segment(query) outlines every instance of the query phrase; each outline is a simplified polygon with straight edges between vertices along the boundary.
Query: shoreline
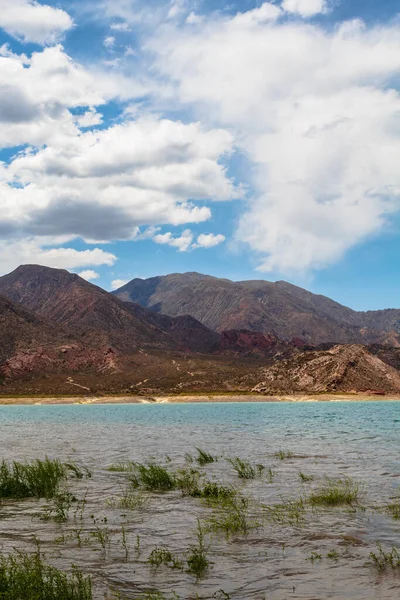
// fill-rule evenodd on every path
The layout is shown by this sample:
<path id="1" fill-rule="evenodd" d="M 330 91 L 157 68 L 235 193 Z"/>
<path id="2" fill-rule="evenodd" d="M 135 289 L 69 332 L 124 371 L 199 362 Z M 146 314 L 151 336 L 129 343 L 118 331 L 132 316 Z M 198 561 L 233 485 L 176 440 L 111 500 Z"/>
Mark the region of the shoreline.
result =
<path id="1" fill-rule="evenodd" d="M 233 393 L 229 394 L 189 394 L 154 396 L 150 397 L 140 396 L 113 395 L 107 396 L 52 396 L 0 397 L 0 406 L 18 405 L 22 406 L 27 405 L 31 406 L 38 405 L 97 405 L 120 404 L 177 404 L 218 403 L 246 402 L 251 403 L 269 403 L 290 402 L 294 403 L 313 402 L 375 402 L 400 401 L 400 396 L 390 396 L 359 394 L 331 394 L 327 393 L 317 394 L 286 394 L 269 396 Z"/>

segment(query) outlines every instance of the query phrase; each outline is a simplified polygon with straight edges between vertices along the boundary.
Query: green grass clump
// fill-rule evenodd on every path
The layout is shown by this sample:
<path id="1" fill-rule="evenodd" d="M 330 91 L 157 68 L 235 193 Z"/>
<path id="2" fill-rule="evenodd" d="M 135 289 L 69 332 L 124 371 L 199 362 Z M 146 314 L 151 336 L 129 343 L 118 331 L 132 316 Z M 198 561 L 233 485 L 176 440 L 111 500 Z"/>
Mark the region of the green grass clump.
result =
<path id="1" fill-rule="evenodd" d="M 175 477 L 175 484 L 177 488 L 181 490 L 183 496 L 200 497 L 202 493 L 201 490 L 201 478 L 205 475 L 192 467 L 188 469 L 180 469 L 176 472 Z"/>
<path id="2" fill-rule="evenodd" d="M 313 551 L 312 551 L 310 555 L 306 560 L 311 561 L 313 564 L 316 560 L 320 560 L 322 559 L 322 555 L 320 553 Z"/>
<path id="3" fill-rule="evenodd" d="M 187 572 L 195 575 L 196 579 L 200 579 L 208 568 L 209 562 L 207 555 L 208 549 L 205 542 L 205 532 L 201 525 L 199 520 L 196 532 L 197 543 L 191 546 L 186 556 L 187 564 Z"/>
<path id="4" fill-rule="evenodd" d="M 141 490 L 134 489 L 130 486 L 127 486 L 123 491 L 121 496 L 117 498 L 112 498 L 106 503 L 112 508 L 116 508 L 128 510 L 137 510 L 145 507 L 150 501 L 150 496 L 145 492 Z"/>
<path id="5" fill-rule="evenodd" d="M 77 568 L 69 575 L 64 573 L 53 567 L 44 564 L 39 551 L 33 554 L 16 553 L 6 557 L 0 557 L 0 598 L 7 600 L 92 600 L 92 590 L 90 577 L 85 577 Z"/>
<path id="6" fill-rule="evenodd" d="M 370 555 L 375 567 L 381 572 L 386 571 L 389 567 L 393 569 L 400 569 L 400 555 L 399 550 L 394 547 L 389 551 L 385 552 L 379 543 L 377 547 L 377 552 L 371 552 Z"/>
<path id="7" fill-rule="evenodd" d="M 135 463 L 133 465 L 133 472 L 129 478 L 134 487 L 142 486 L 149 491 L 154 491 L 158 492 L 176 489 L 177 485 L 175 474 L 171 473 L 163 467 L 154 463 L 151 463 L 147 465 Z"/>
<path id="8" fill-rule="evenodd" d="M 128 472 L 132 471 L 134 467 L 134 463 L 130 461 L 125 463 L 121 462 L 109 465 L 107 468 L 107 471 L 112 472 Z"/>
<path id="9" fill-rule="evenodd" d="M 205 502 L 207 504 L 211 506 L 218 506 L 222 507 L 230 504 L 237 494 L 238 492 L 234 487 L 222 485 L 216 482 L 212 482 L 208 481 L 204 486 L 201 491 L 201 497 Z"/>
<path id="10" fill-rule="evenodd" d="M 282 499 L 282 503 L 271 506 L 263 505 L 264 514 L 268 520 L 274 523 L 287 526 L 297 526 L 302 524 L 304 520 L 306 510 L 303 498 L 299 498 L 297 499 Z"/>
<path id="11" fill-rule="evenodd" d="M 393 519 L 398 520 L 400 519 L 400 498 L 396 497 L 393 502 L 391 502 L 386 505 L 386 509 L 392 517 Z"/>
<path id="12" fill-rule="evenodd" d="M 4 461 L 0 464 L 0 498 L 27 498 L 31 497 L 51 499 L 58 493 L 60 483 L 67 477 L 67 467 L 59 461 L 47 458 L 43 460 L 37 459 L 30 463 L 23 463 L 15 461 L 9 464 Z"/>
<path id="13" fill-rule="evenodd" d="M 228 538 L 234 535 L 240 534 L 247 535 L 251 529 L 258 528 L 261 524 L 250 514 L 249 505 L 250 503 L 248 498 L 238 495 L 232 498 L 227 498 L 223 505 L 223 507 L 212 516 L 205 520 L 207 531 L 218 533 L 223 533 Z"/>
<path id="14" fill-rule="evenodd" d="M 216 460 L 212 455 L 203 450 L 199 448 L 196 448 L 198 455 L 197 453 L 196 461 L 199 465 L 203 466 L 207 464 L 214 463 Z"/>
<path id="15" fill-rule="evenodd" d="M 290 451 L 289 451 L 280 450 L 274 454 L 275 458 L 277 458 L 281 460 L 289 459 L 294 457 L 294 453 Z"/>
<path id="16" fill-rule="evenodd" d="M 161 565 L 165 565 L 171 568 L 176 569 L 183 569 L 183 562 L 169 551 L 168 549 L 164 548 L 160 548 L 156 547 L 151 553 L 148 558 L 149 564 L 156 568 L 160 567 Z"/>
<path id="17" fill-rule="evenodd" d="M 228 461 L 233 467 L 237 473 L 239 478 L 246 479 L 254 479 L 257 477 L 261 477 L 265 467 L 260 464 L 253 465 L 248 461 L 241 460 L 239 457 L 235 457 L 227 459 Z"/>
<path id="18" fill-rule="evenodd" d="M 45 521 L 54 520 L 55 522 L 62 523 L 68 521 L 70 508 L 75 501 L 76 503 L 76 499 L 74 495 L 67 491 L 63 491 L 55 494 L 52 500 L 52 506 L 47 509 L 46 510 L 41 518 Z"/>
<path id="19" fill-rule="evenodd" d="M 307 483 L 315 480 L 315 476 L 311 475 L 307 475 L 302 472 L 299 472 L 299 476 L 302 482 Z"/>
<path id="20" fill-rule="evenodd" d="M 326 478 L 319 488 L 309 496 L 308 501 L 313 506 L 326 506 L 331 507 L 343 505 L 352 505 L 358 502 L 360 493 L 360 485 L 349 477 L 344 477 L 342 478 Z"/>

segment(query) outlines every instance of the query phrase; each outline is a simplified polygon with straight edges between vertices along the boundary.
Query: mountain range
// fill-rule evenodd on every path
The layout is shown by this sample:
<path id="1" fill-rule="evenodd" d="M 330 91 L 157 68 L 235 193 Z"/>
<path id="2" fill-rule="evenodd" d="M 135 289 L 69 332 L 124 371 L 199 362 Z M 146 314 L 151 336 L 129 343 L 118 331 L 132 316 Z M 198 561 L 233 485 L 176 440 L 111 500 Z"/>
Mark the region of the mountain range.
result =
<path id="1" fill-rule="evenodd" d="M 155 312 L 165 313 L 174 316 L 190 314 L 212 330 L 219 331 L 234 329 L 242 329 L 272 334 L 283 340 L 298 338 L 309 344 L 317 345 L 326 342 L 345 343 L 376 343 L 400 346 L 400 310 L 396 309 L 364 312 L 357 312 L 321 295 L 317 295 L 286 282 L 250 281 L 234 282 L 196 273 L 184 273 L 146 279 L 135 279 L 113 293 L 125 302 L 135 302 Z"/>
<path id="2" fill-rule="evenodd" d="M 97 393 L 121 392 L 147 394 L 196 390 L 254 390 L 262 393 L 282 391 L 304 392 L 308 385 L 310 391 L 358 391 L 373 390 L 384 393 L 400 392 L 400 310 L 359 313 L 330 300 L 284 282 L 271 283 L 263 281 L 233 282 L 195 273 L 177 274 L 143 280 L 135 279 L 112 294 L 67 271 L 34 265 L 25 265 L 0 278 L 0 380 L 3 385 L 0 393 L 70 393 L 74 390 Z"/>

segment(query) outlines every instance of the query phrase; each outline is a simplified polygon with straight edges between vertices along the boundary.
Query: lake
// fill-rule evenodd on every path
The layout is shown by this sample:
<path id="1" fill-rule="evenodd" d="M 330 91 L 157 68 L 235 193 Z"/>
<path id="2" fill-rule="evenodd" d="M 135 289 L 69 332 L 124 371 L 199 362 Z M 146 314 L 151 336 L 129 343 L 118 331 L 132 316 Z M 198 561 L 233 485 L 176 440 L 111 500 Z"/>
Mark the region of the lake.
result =
<path id="1" fill-rule="evenodd" d="M 124 598 L 194 598 L 270 599 L 392 599 L 400 596 L 400 569 L 378 572 L 369 556 L 381 542 L 385 551 L 400 546 L 400 524 L 386 508 L 400 492 L 400 402 L 376 402 L 246 403 L 0 406 L 0 457 L 7 461 L 51 457 L 85 466 L 93 473 L 90 479 L 70 480 L 68 484 L 78 501 L 72 505 L 67 523 L 42 520 L 41 515 L 50 505 L 43 500 L 5 501 L 0 506 L 0 542 L 3 554 L 15 548 L 31 550 L 34 535 L 38 537 L 47 561 L 65 570 L 73 563 L 94 578 L 94 598 L 112 597 L 110 590 Z M 179 489 L 160 494 L 145 493 L 139 507 L 122 510 L 118 503 L 127 485 L 127 472 L 109 472 L 108 467 L 130 461 L 162 464 L 169 472 L 181 468 L 198 469 L 205 475 L 200 479 L 236 487 L 246 500 L 249 531 L 226 536 L 223 530 L 209 526 L 221 517 L 221 511 L 194 497 L 183 497 Z M 175 569 L 166 563 L 156 568 L 147 561 L 154 548 L 167 548 L 184 563 L 189 549 L 195 544 L 198 521 L 204 530 L 210 566 L 198 581 L 185 567 Z M 359 484 L 359 500 L 351 505 L 311 507 L 307 499 L 325 483 L 327 477 Z M 228 459 L 234 457 L 265 467 L 254 479 L 240 479 Z M 199 467 L 196 462 L 196 446 L 205 450 L 219 460 Z M 108 540 L 104 548 L 93 534 L 101 527 Z M 81 540 L 77 536 L 78 524 L 82 531 Z M 122 543 L 122 530 L 128 541 Z M 188 463 L 188 453 L 195 459 Z M 292 511 L 288 503 L 296 503 Z"/>

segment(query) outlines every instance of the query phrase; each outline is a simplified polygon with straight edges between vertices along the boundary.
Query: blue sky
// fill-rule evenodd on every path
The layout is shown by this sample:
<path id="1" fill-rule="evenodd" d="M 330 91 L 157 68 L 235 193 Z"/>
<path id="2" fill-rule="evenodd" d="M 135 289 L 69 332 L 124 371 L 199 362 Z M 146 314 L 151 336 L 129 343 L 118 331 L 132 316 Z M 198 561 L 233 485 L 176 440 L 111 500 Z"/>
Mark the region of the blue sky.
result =
<path id="1" fill-rule="evenodd" d="M 400 121 L 400 23 L 398 3 L 393 0 L 278 0 L 274 2 L 206 0 L 0 0 L 0 198 L 0 271 L 5 274 L 21 263 L 34 262 L 72 270 L 108 289 L 136 277 L 150 277 L 174 272 L 197 271 L 235 280 L 250 279 L 287 280 L 361 310 L 400 306 L 399 258 L 400 254 Z"/>

